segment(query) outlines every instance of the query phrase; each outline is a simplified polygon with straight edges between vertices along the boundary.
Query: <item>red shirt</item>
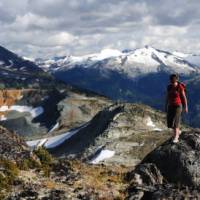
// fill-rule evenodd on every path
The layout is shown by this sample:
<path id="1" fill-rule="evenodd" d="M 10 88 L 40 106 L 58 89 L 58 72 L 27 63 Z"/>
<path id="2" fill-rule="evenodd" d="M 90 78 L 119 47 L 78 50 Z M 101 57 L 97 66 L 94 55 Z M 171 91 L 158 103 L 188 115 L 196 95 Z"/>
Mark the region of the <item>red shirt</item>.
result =
<path id="1" fill-rule="evenodd" d="M 179 84 L 176 86 L 175 86 L 171 84 L 169 85 L 168 86 L 168 101 L 169 105 L 181 105 L 182 103 L 180 95 L 181 95 L 184 90 L 183 86 L 180 84 Z"/>

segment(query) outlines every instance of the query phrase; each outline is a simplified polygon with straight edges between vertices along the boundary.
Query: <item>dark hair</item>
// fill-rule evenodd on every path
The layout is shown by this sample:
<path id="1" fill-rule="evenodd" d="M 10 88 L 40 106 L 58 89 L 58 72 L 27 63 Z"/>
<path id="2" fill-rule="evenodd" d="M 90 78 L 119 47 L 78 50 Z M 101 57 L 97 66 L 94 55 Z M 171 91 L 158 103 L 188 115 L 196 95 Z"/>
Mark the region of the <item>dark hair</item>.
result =
<path id="1" fill-rule="evenodd" d="M 170 80 L 174 80 L 172 79 L 175 78 L 178 80 L 179 78 L 178 74 L 171 74 L 170 76 Z"/>

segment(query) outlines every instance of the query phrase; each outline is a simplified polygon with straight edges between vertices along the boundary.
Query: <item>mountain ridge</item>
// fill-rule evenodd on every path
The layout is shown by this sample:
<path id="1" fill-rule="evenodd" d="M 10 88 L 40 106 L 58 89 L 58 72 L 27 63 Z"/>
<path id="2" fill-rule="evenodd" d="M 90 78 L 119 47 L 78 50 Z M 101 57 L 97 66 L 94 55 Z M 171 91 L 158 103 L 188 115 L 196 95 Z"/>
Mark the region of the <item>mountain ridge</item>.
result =
<path id="1" fill-rule="evenodd" d="M 146 47 L 122 52 L 111 50 L 106 54 L 110 55 L 106 59 L 101 59 L 101 53 L 97 54 L 93 54 L 73 59 L 73 56 L 63 58 L 46 66 L 46 70 L 56 78 L 70 84 L 91 90 L 107 96 L 114 100 L 119 100 L 127 102 L 141 102 L 157 109 L 164 110 L 166 87 L 169 83 L 169 75 L 173 73 L 178 73 L 180 76 L 180 81 L 186 84 L 190 111 L 187 116 L 184 116 L 184 120 L 192 126 L 199 127 L 200 125 L 198 121 L 199 117 L 198 112 L 199 99 L 198 101 L 198 91 L 200 86 L 196 86 L 197 81 L 195 80 L 199 79 L 200 69 L 198 65 L 189 62 L 188 60 L 167 51 L 160 50 L 149 46 Z M 41 67 L 46 64 L 45 63 L 38 63 Z"/>
<path id="2" fill-rule="evenodd" d="M 138 72 L 145 74 L 151 72 L 158 72 L 159 70 L 158 66 L 162 65 L 166 67 L 161 69 L 165 70 L 175 72 L 187 75 L 191 73 L 200 73 L 199 69 L 195 65 L 190 63 L 186 60 L 177 56 L 172 53 L 166 51 L 155 49 L 149 46 L 145 46 L 144 48 L 137 49 L 126 52 L 121 52 L 117 50 L 107 49 L 103 50 L 99 53 L 87 55 L 79 57 L 73 56 L 67 56 L 63 58 L 54 61 L 53 59 L 48 61 L 40 62 L 37 63 L 39 66 L 47 71 L 53 72 L 59 70 L 65 70 L 73 68 L 77 66 L 87 67 L 94 67 L 97 63 L 106 69 L 107 68 L 115 70 L 123 70 L 129 76 L 133 78 L 139 75 Z M 147 67 L 151 71 L 145 71 Z M 181 68 L 181 65 L 185 66 Z M 177 66 L 177 70 L 175 67 L 173 66 Z M 136 74 L 133 76 L 134 73 L 138 73 Z M 136 71 L 139 70 L 139 72 Z"/>

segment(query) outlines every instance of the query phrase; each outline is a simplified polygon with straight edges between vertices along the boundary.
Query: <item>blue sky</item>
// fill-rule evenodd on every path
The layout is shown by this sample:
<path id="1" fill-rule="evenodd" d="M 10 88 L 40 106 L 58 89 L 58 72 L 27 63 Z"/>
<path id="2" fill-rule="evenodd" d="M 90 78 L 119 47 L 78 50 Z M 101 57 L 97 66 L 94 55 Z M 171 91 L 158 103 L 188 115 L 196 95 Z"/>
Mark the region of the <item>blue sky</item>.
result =
<path id="1" fill-rule="evenodd" d="M 139 48 L 148 45 L 158 48 L 171 51 L 193 52 L 200 53 L 200 44 L 199 40 L 200 36 L 200 0 L 103 0 L 0 0 L 0 23 L 1 27 L 0 36 L 0 44 L 14 51 L 20 55 L 31 57 L 41 57 L 46 58 L 58 55 L 66 55 L 70 54 L 77 55 L 81 55 L 89 53 L 97 52 L 105 48 L 115 48 L 121 50 Z"/>

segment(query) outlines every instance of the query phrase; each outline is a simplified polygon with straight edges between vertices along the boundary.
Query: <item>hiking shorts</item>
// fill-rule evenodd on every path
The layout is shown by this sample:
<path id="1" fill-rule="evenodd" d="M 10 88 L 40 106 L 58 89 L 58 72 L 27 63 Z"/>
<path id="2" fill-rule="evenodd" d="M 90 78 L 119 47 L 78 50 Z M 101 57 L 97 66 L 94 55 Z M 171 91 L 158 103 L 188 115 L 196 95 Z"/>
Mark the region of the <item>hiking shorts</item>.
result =
<path id="1" fill-rule="evenodd" d="M 167 127 L 170 128 L 178 128 L 180 127 L 181 117 L 182 109 L 182 105 L 169 105 L 167 111 Z"/>

